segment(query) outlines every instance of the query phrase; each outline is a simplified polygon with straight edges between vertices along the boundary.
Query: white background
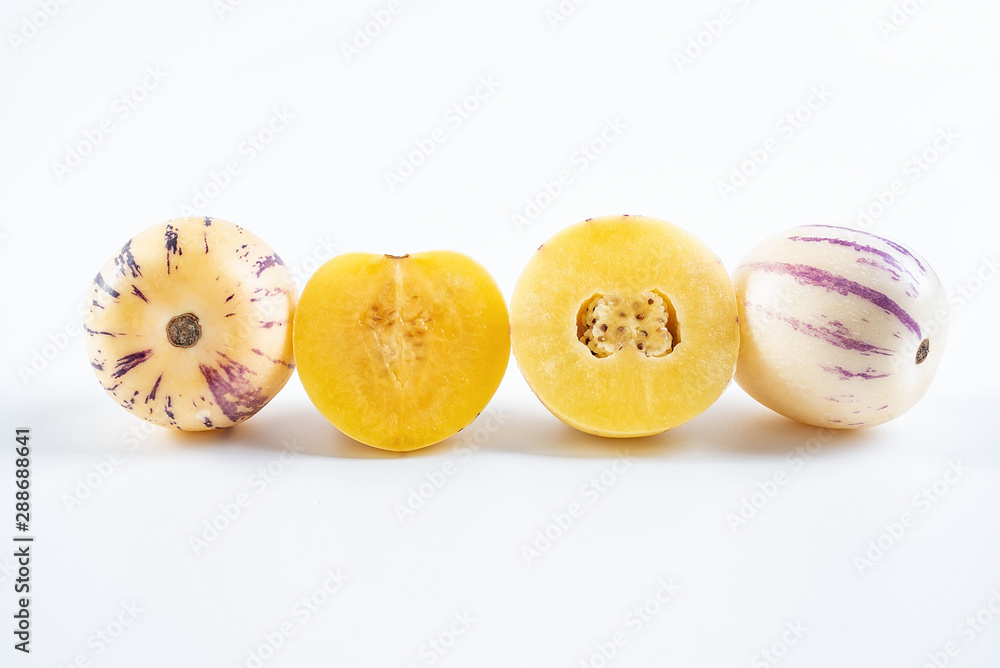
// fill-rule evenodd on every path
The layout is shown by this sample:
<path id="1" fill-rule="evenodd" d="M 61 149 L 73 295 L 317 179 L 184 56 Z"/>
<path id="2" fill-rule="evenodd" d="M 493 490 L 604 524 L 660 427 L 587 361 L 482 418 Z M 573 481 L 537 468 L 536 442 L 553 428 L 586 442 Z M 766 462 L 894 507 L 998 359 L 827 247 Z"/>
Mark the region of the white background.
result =
<path id="1" fill-rule="evenodd" d="M 557 2 L 405 1 L 363 49 L 343 51 L 387 1 L 214 3 L 48 2 L 16 0 L 0 12 L 0 268 L 4 290 L 0 544 L 13 536 L 13 429 L 33 429 L 32 655 L 13 651 L 13 547 L 0 547 L 0 663 L 4 666 L 653 666 L 921 666 L 953 641 L 952 667 L 996 666 L 1000 654 L 1000 580 L 1000 462 L 995 427 L 1000 359 L 996 353 L 1000 78 L 999 6 L 984 1 L 674 2 L 588 0 L 557 22 Z M 330 254 L 351 249 L 400 254 L 443 247 L 467 252 L 491 269 L 508 297 L 521 267 L 544 238 L 584 217 L 629 212 L 664 218 L 692 230 L 733 268 L 747 249 L 774 232 L 804 223 L 861 225 L 909 244 L 928 258 L 952 294 L 951 339 L 937 377 L 921 404 L 891 424 L 829 438 L 808 461 L 797 457 L 821 435 L 758 406 L 735 385 L 703 415 L 666 435 L 614 442 L 574 432 L 545 411 L 512 365 L 489 409 L 460 436 L 403 457 L 361 446 L 338 434 L 310 405 L 297 378 L 254 419 L 225 433 L 189 437 L 146 426 L 108 400 L 88 367 L 79 328 L 81 304 L 96 270 L 133 234 L 189 208 L 239 223 L 266 239 L 304 279 Z M 445 138 L 395 189 L 385 178 L 437 128 Z M 771 137 L 778 148 L 728 197 L 718 187 Z M 191 547 L 223 513 L 243 493 L 251 502 L 205 548 Z M 422 483 L 445 478 L 418 510 L 403 522 L 397 510 Z M 609 471 L 620 450 L 631 459 L 606 492 L 594 495 L 587 481 Z M 246 142 L 270 124 L 276 110 L 293 118 L 258 151 Z M 463 119 L 448 110 L 476 92 L 481 77 L 496 83 Z M 930 502 L 916 498 L 954 465 L 965 472 Z M 619 126 L 589 159 L 580 152 L 610 121 Z M 549 525 L 574 502 L 584 510 L 564 531 Z M 556 538 L 533 560 L 523 553 L 547 528 Z M 571 181 L 554 199 L 539 194 L 564 169 Z M 743 526 L 730 521 L 752 497 L 761 506 Z M 899 537 L 882 535 L 908 511 L 916 519 Z M 336 569 L 349 580 L 331 596 L 321 588 Z M 780 472 L 788 478 L 769 498 L 756 493 Z M 231 161 L 239 172 L 218 188 L 211 184 Z M 884 549 L 868 567 L 858 565 L 880 537 Z M 656 602 L 661 580 L 678 590 L 668 602 Z M 884 207 L 878 195 L 899 180 L 897 197 Z M 632 610 L 645 604 L 653 611 L 640 625 Z M 303 596 L 323 601 L 306 617 Z M 263 486 L 258 470 L 279 471 Z M 789 133 L 786 114 L 804 119 Z M 977 632 L 963 620 L 981 615 Z"/>

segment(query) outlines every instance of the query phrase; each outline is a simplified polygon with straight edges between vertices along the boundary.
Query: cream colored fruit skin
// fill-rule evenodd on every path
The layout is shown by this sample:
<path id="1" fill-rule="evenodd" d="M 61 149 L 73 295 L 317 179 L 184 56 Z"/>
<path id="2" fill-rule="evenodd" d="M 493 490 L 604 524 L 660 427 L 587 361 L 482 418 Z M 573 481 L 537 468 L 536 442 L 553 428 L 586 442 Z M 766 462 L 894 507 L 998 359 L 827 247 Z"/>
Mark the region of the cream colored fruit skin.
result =
<path id="1" fill-rule="evenodd" d="M 583 432 L 603 437 L 627 438 L 657 435 L 693 419 L 717 400 L 731 381 L 737 360 L 739 337 L 735 296 L 731 280 L 719 258 L 695 236 L 676 225 L 647 216 L 625 215 L 593 218 L 565 228 L 543 244 L 525 266 L 511 297 L 511 341 L 515 359 L 524 379 L 541 403 L 561 421 Z M 681 343 L 664 357 L 644 357 L 636 348 L 625 349 L 604 359 L 595 358 L 578 337 L 576 323 L 578 308 L 596 292 L 638 294 L 651 289 L 663 290 L 672 300 L 680 325 Z M 563 241 L 574 243 L 593 234 L 592 242 L 612 245 L 618 252 L 598 263 L 580 252 L 564 252 Z M 533 274 L 543 265 L 563 266 L 563 279 L 546 290 L 532 290 Z M 719 306 L 718 312 L 708 314 L 690 306 L 695 300 Z M 692 344 L 696 330 L 705 354 L 695 353 Z M 581 379 L 580 385 L 567 392 L 566 377 Z M 580 403 L 591 406 L 591 411 L 578 419 Z M 679 293 L 672 277 L 681 278 L 687 287 Z M 540 338 L 534 333 L 541 329 L 554 334 Z M 567 403 L 569 393 L 577 398 Z M 649 250 L 652 243 L 660 252 Z"/>
<path id="2" fill-rule="evenodd" d="M 234 224 L 214 218 L 184 218 L 158 224 L 136 235 L 102 267 L 90 288 L 91 305 L 85 316 L 86 346 L 90 362 L 104 390 L 129 412 L 159 426 L 191 431 L 230 427 L 256 414 L 285 384 L 294 370 L 291 324 L 297 297 L 293 276 L 274 251 L 257 236 Z M 188 312 L 197 316 L 202 333 L 196 345 L 188 348 L 175 347 L 167 338 L 166 330 L 171 318 Z"/>
<path id="3" fill-rule="evenodd" d="M 948 300 L 940 281 L 925 259 L 903 245 L 866 232 L 828 226 L 801 226 L 770 237 L 749 252 L 734 272 L 741 327 L 741 348 L 736 374 L 737 383 L 762 404 L 790 418 L 819 427 L 854 428 L 882 424 L 906 412 L 925 394 L 938 365 L 947 340 Z M 922 363 L 915 363 L 919 345 L 926 337 L 930 351 Z"/>

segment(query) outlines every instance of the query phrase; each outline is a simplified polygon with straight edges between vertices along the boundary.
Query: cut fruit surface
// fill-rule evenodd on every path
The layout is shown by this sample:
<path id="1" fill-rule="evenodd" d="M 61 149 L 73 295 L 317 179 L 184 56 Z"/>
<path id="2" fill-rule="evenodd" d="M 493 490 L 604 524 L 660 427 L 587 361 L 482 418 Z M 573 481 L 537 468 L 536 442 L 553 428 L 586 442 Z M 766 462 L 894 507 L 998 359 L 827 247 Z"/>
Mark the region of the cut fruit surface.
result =
<path id="1" fill-rule="evenodd" d="M 297 293 L 291 273 L 274 251 L 257 236 L 225 220 L 206 218 L 175 219 L 152 227 L 131 238 L 95 277 L 90 290 L 90 307 L 85 317 L 86 345 L 91 364 L 105 390 L 121 405 L 135 415 L 160 426 L 186 430 L 207 430 L 232 426 L 256 414 L 285 384 L 294 370 L 290 326 Z"/>
<path id="2" fill-rule="evenodd" d="M 372 446 L 395 451 L 413 450 L 443 440 L 472 422 L 493 396 L 504 374 L 510 353 L 507 306 L 497 284 L 484 268 L 466 255 L 448 251 L 432 251 L 399 257 L 364 253 L 349 253 L 334 258 L 322 266 L 307 283 L 294 318 L 294 347 L 301 381 L 313 403 L 332 424 L 352 438 Z"/>
<path id="3" fill-rule="evenodd" d="M 733 376 L 739 347 L 739 329 L 733 284 L 718 258 L 697 238 L 675 225 L 643 216 L 616 216 L 593 219 L 568 227 L 544 243 L 530 259 L 517 282 L 511 301 L 511 340 L 516 361 L 529 386 L 552 413 L 576 429 L 602 436 L 624 437 L 650 435 L 671 429 L 701 413 L 721 395 Z"/>

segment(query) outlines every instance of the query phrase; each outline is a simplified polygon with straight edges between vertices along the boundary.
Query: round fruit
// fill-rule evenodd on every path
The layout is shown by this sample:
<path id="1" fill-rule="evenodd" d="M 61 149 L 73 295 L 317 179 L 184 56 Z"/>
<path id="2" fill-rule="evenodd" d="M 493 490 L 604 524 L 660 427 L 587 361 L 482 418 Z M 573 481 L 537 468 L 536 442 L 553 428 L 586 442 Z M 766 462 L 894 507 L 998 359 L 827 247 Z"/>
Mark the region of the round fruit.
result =
<path id="1" fill-rule="evenodd" d="M 290 326 L 297 294 L 290 271 L 268 245 L 245 229 L 223 220 L 207 218 L 176 219 L 152 227 L 131 238 L 95 277 L 90 291 L 91 305 L 85 317 L 86 345 L 91 364 L 106 391 L 128 411 L 157 425 L 185 430 L 203 430 L 230 427 L 254 415 L 284 386 L 294 369 Z"/>
<path id="2" fill-rule="evenodd" d="M 732 378 L 739 347 L 739 331 L 733 285 L 719 259 L 697 238 L 675 225 L 647 217 L 627 215 L 592 219 L 566 228 L 544 243 L 528 262 L 517 283 L 511 301 L 511 334 L 514 354 L 524 378 L 543 404 L 558 418 L 580 430 L 602 436 L 626 437 L 656 434 L 680 425 L 701 413 L 719 397 Z"/>
<path id="3" fill-rule="evenodd" d="M 769 238 L 753 249 L 741 262 L 734 275 L 740 312 L 742 342 L 736 375 L 737 383 L 760 403 L 788 417 L 816 426 L 836 428 L 851 428 L 881 424 L 904 413 L 925 393 L 941 358 L 947 334 L 948 303 L 940 281 L 924 258 L 902 244 L 862 231 L 822 225 L 797 227 Z"/>
<path id="4" fill-rule="evenodd" d="M 306 284 L 294 319 L 294 347 L 301 381 L 313 403 L 334 426 L 360 442 L 386 450 L 409 451 L 441 441 L 472 422 L 493 396 L 505 372 L 510 353 L 507 309 L 498 285 L 481 265 L 464 255 L 446 250 L 400 256 L 359 253 L 342 254 L 325 263 Z"/>

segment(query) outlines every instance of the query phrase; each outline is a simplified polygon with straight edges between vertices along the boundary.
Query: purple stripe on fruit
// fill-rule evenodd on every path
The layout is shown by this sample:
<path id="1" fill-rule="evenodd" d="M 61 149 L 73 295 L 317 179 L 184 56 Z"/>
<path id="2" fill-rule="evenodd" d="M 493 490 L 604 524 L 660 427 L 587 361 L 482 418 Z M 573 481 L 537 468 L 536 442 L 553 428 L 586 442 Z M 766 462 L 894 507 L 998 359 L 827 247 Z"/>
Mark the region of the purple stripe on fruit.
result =
<path id="1" fill-rule="evenodd" d="M 750 269 L 757 269 L 771 273 L 788 274 L 801 284 L 810 284 L 830 290 L 834 290 L 843 295 L 854 294 L 878 306 L 898 318 L 905 327 L 919 338 L 921 334 L 920 325 L 894 301 L 886 295 L 862 284 L 813 266 L 780 262 L 757 262 L 750 265 Z"/>
<path id="2" fill-rule="evenodd" d="M 917 257 L 901 244 L 874 234 L 860 230 L 850 229 L 852 233 L 865 235 L 879 240 L 885 243 L 898 252 L 912 259 L 922 271 L 926 272 L 926 269 L 918 257 Z M 848 228 L 829 225 L 812 225 L 811 227 L 821 227 L 843 231 Z"/>

